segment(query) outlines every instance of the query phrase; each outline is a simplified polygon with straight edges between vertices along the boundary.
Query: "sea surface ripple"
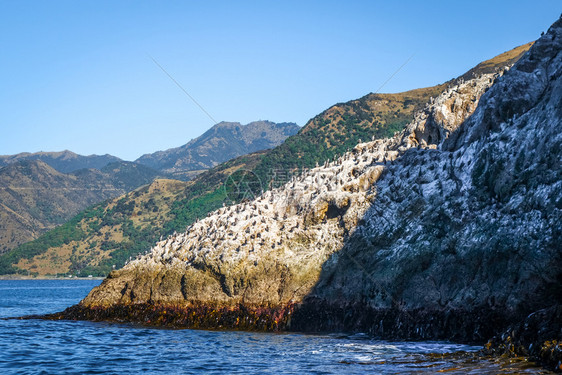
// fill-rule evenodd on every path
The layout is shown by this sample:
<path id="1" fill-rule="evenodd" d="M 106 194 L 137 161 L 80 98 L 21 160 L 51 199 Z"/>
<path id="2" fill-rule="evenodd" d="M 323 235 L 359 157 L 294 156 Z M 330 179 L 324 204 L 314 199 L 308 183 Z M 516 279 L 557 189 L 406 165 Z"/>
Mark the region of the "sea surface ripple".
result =
<path id="1" fill-rule="evenodd" d="M 281 334 L 225 331 L 182 330 L 157 329 L 125 324 L 63 321 L 0 319 L 0 374 L 226 374 L 405 374 L 431 374 L 441 372 L 452 374 L 544 374 L 549 373 L 524 361 L 503 359 L 482 359 L 475 354 L 479 347 L 442 342 L 392 342 L 376 340 L 362 334 L 350 335 L 339 334 L 317 335 L 286 333 Z M 99 284 L 100 280 L 0 280 L 0 318 L 57 312 L 78 302 L 95 286 Z"/>

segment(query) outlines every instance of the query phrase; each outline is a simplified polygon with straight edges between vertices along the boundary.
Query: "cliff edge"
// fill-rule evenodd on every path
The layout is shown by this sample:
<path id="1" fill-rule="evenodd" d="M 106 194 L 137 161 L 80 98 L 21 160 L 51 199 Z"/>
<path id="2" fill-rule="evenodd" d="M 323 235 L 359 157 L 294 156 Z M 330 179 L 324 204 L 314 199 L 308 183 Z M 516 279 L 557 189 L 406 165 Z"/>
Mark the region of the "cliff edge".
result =
<path id="1" fill-rule="evenodd" d="M 562 298 L 562 224 L 562 134 L 562 20 L 558 20 L 511 69 L 458 82 L 429 103 L 402 132 L 390 139 L 362 143 L 337 160 L 309 170 L 280 188 L 266 192 L 256 200 L 221 209 L 188 227 L 187 231 L 159 242 L 150 252 L 112 273 L 82 301 L 55 317 L 78 319 L 109 319 L 185 327 L 210 328 L 325 331 L 344 330 L 364 331 L 382 337 L 421 339 L 448 339 L 482 343 L 496 335 L 488 349 L 535 355 L 552 368 L 558 365 L 562 335 L 559 308 Z"/>

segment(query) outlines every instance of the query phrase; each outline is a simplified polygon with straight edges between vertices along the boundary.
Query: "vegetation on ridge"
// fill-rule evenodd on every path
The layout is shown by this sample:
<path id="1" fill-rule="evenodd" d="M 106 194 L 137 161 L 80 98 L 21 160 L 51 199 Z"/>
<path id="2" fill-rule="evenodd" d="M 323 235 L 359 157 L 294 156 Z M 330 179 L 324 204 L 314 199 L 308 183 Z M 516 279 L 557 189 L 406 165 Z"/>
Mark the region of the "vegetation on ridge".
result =
<path id="1" fill-rule="evenodd" d="M 183 230 L 197 219 L 225 204 L 232 204 L 223 185 L 232 173 L 242 169 L 252 171 L 261 181 L 264 190 L 284 183 L 294 173 L 303 168 L 309 168 L 341 155 L 362 140 L 388 137 L 400 130 L 413 119 L 414 113 L 432 98 L 439 95 L 452 81 L 434 87 L 419 89 L 397 94 L 369 94 L 359 99 L 335 105 L 313 118 L 296 134 L 274 149 L 233 159 L 206 172 L 189 182 L 158 180 L 149 186 L 93 207 L 74 218 L 69 222 L 32 242 L 21 246 L 12 252 L 0 257 L 0 273 L 33 272 L 38 275 L 55 274 L 106 275 L 114 265 L 118 269 L 131 257 L 148 250 L 161 237 Z M 513 59 L 513 53 L 505 53 L 491 60 L 500 68 Z M 516 49 L 518 57 L 527 50 L 530 44 Z M 52 238 L 64 238 L 62 243 L 52 242 Z M 76 237 L 67 236 L 63 233 L 76 233 Z"/>
<path id="2" fill-rule="evenodd" d="M 22 159 L 0 168 L 0 254 L 14 249 L 20 245 L 37 238 L 42 234 L 67 221 L 90 205 L 119 196 L 135 188 L 153 181 L 161 173 L 142 165 L 120 161 L 111 163 L 100 169 L 82 169 L 69 173 L 60 172 L 42 160 Z"/>

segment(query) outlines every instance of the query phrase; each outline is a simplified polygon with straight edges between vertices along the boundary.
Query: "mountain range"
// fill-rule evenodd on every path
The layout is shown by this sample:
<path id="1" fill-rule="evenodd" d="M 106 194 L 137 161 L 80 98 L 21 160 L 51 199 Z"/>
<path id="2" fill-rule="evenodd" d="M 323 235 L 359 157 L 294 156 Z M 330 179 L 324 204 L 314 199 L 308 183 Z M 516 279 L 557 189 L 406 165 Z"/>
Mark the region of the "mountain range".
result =
<path id="1" fill-rule="evenodd" d="M 31 240 L 67 221 L 89 206 L 126 193 L 138 187 L 152 182 L 156 177 L 188 179 L 221 162 L 240 155 L 278 145 L 288 136 L 297 132 L 299 128 L 295 123 L 275 123 L 267 121 L 258 121 L 245 125 L 223 122 L 215 125 L 201 136 L 180 147 L 143 156 L 134 162 L 127 162 L 110 155 L 79 155 L 69 151 L 28 153 L 0 157 L 0 254 Z"/>
<path id="2" fill-rule="evenodd" d="M 21 159 L 0 169 L 0 254 L 33 239 L 68 220 L 86 207 L 104 200 L 121 195 L 141 185 L 149 183 L 161 173 L 141 165 L 125 161 L 111 162 L 101 169 L 80 169 L 66 174 L 58 171 L 40 159 Z"/>
<path id="3" fill-rule="evenodd" d="M 300 127 L 294 123 L 275 123 L 268 121 L 257 121 L 242 125 L 237 122 L 221 122 L 215 125 L 199 137 L 180 147 L 143 155 L 136 162 L 165 173 L 176 179 L 187 180 L 200 173 L 221 163 L 241 155 L 275 147 L 279 145 L 288 137 L 297 133 Z"/>
<path id="4" fill-rule="evenodd" d="M 486 344 L 483 350 L 496 355 L 530 356 L 551 370 L 560 370 L 562 351 L 562 211 L 562 16 L 512 66 L 454 81 L 414 113 L 410 122 L 392 137 L 361 142 L 333 160 L 295 174 L 283 185 L 260 191 L 252 198 L 245 194 L 239 203 L 221 207 L 192 222 L 185 231 L 174 233 L 113 272 L 79 304 L 46 318 L 128 322 L 167 327 L 319 332 L 364 332 L 381 339 L 440 340 Z M 237 186 L 252 191 L 249 173 L 236 177 Z"/>
<path id="5" fill-rule="evenodd" d="M 22 153 L 11 155 L 4 155 L 0 156 L 0 168 L 21 161 L 39 160 L 47 164 L 56 170 L 62 173 L 70 173 L 80 169 L 100 169 L 109 164 L 109 163 L 123 161 L 119 158 L 108 154 L 104 155 L 91 155 L 87 156 L 79 155 L 70 151 L 66 150 L 59 152 L 52 152 Z"/>
<path id="6" fill-rule="evenodd" d="M 219 165 L 187 182 L 183 183 L 167 180 L 157 180 L 151 185 L 92 207 L 61 226 L 34 241 L 25 244 L 0 258 L 0 273 L 6 273 L 31 271 L 38 275 L 72 274 L 83 274 L 106 275 L 113 267 L 120 268 L 131 257 L 145 251 L 162 236 L 184 231 L 185 227 L 218 208 L 235 203 L 238 198 L 230 193 L 226 181 L 237 182 L 249 178 L 259 182 L 251 195 L 257 196 L 263 191 L 283 185 L 300 171 L 334 159 L 354 147 L 358 142 L 375 138 L 387 138 L 402 130 L 427 103 L 448 89 L 465 81 L 464 76 L 436 86 L 395 94 L 369 94 L 359 99 L 337 104 L 311 119 L 298 133 L 286 139 L 284 143 L 270 150 L 240 157 Z M 470 71 L 470 76 L 480 76 L 490 71 L 500 72 L 528 50 L 530 43 L 500 55 L 479 65 Z M 61 259 L 56 265 L 51 262 L 52 258 Z"/>

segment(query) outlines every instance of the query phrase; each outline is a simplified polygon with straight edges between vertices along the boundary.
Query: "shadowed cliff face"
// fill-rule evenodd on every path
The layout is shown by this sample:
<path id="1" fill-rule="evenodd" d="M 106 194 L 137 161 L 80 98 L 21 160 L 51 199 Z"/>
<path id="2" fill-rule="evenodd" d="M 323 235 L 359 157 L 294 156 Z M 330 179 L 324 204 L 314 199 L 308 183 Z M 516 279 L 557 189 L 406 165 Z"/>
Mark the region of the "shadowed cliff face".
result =
<path id="1" fill-rule="evenodd" d="M 558 21 L 515 66 L 503 75 L 486 75 L 458 84 L 434 99 L 401 133 L 391 139 L 363 143 L 334 162 L 313 169 L 252 201 L 218 210 L 181 233 L 157 244 L 150 253 L 114 272 L 79 305 L 61 316 L 105 320 L 119 309 L 120 319 L 138 320 L 139 313 L 160 315 L 169 306 L 191 316 L 201 309 L 221 310 L 227 318 L 194 325 L 195 318 L 162 320 L 201 327 L 243 327 L 235 317 L 260 315 L 267 308 L 277 328 L 316 330 L 363 330 L 382 336 L 418 338 L 447 338 L 482 341 L 506 326 L 509 320 L 523 318 L 527 313 L 560 302 L 560 255 L 562 195 L 561 161 L 562 78 L 562 21 Z"/>
<path id="2" fill-rule="evenodd" d="M 377 196 L 342 250 L 324 265 L 321 279 L 311 296 L 334 302 L 361 302 L 376 308 L 455 310 L 492 309 L 508 316 L 518 316 L 560 301 L 560 294 L 556 287 L 562 273 L 561 251 L 562 213 L 562 134 L 562 78 L 562 21 L 558 21 L 513 68 L 497 81 L 482 98 L 474 114 L 436 149 L 410 149 L 386 168 L 384 175 L 377 183 Z"/>
<path id="3" fill-rule="evenodd" d="M 486 309 L 497 310 L 507 316 L 517 316 L 560 301 L 560 293 L 553 294 L 561 276 L 562 152 L 562 78 L 562 28 L 560 20 L 531 49 L 520 61 L 484 94 L 474 114 L 436 148 L 409 149 L 386 168 L 383 177 L 377 183 L 377 196 L 340 252 L 324 265 L 322 276 L 311 297 L 333 302 L 361 302 L 375 308 L 426 309 L 445 310 Z"/>
<path id="4" fill-rule="evenodd" d="M 294 316 L 292 328 L 314 330 L 361 330 L 383 337 L 432 338 L 466 340 L 482 342 L 499 333 L 505 333 L 494 340 L 497 350 L 509 353 L 532 354 L 553 368 L 559 365 L 561 346 L 547 340 L 562 339 L 562 324 L 560 320 L 562 265 L 562 93 L 562 21 L 558 21 L 513 68 L 497 81 L 482 97 L 475 113 L 435 149 L 410 149 L 388 166 L 376 185 L 377 196 L 341 250 L 325 263 L 318 283 Z"/>
<path id="5" fill-rule="evenodd" d="M 214 306 L 281 307 L 300 302 L 311 293 L 318 281 L 323 264 L 334 261 L 331 255 L 341 250 L 371 206 L 378 198 L 378 188 L 375 183 L 386 171 L 395 159 L 404 157 L 411 148 L 435 149 L 441 141 L 475 110 L 480 97 L 492 83 L 496 76 L 491 74 L 452 87 L 427 106 L 403 132 L 391 139 L 363 143 L 336 161 L 310 170 L 292 180 L 284 187 L 267 192 L 254 201 L 223 208 L 189 227 L 185 233 L 176 235 L 157 244 L 150 253 L 132 262 L 122 270 L 113 273 L 82 302 L 82 306 L 98 308 L 117 304 L 159 304 L 193 306 L 207 305 Z"/>

